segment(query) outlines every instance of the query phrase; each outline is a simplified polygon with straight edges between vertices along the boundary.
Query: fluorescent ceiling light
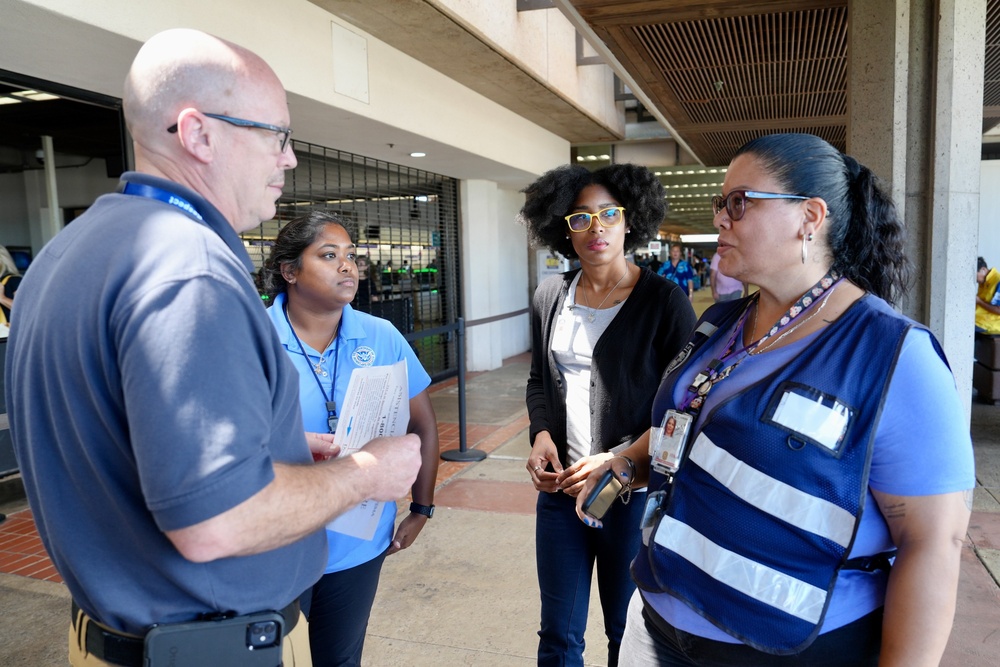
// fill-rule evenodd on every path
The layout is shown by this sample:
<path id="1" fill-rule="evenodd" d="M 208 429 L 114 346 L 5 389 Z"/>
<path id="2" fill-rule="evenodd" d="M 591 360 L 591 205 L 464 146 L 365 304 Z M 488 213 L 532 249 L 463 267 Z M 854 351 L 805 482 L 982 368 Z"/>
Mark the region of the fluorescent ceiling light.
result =
<path id="1" fill-rule="evenodd" d="M 717 243 L 718 239 L 718 234 L 681 234 L 681 241 L 684 243 Z"/>
<path id="2" fill-rule="evenodd" d="M 26 90 L 12 93 L 12 95 L 35 101 L 43 101 L 59 99 L 57 96 L 46 93 L 33 90 Z"/>

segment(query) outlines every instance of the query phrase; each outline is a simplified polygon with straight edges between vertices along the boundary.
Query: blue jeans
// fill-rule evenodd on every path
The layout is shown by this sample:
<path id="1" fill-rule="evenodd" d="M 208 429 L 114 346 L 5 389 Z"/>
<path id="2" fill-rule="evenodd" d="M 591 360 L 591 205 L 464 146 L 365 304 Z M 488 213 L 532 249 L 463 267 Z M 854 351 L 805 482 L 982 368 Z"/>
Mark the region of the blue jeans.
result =
<path id="1" fill-rule="evenodd" d="M 627 667 L 875 667 L 878 663 L 882 633 L 882 607 L 849 624 L 818 636 L 814 642 L 799 654 L 783 656 L 766 654 L 742 643 L 727 643 L 704 638 L 674 628 L 651 609 L 646 608 L 638 591 L 634 596 L 628 611 L 628 626 L 621 650 L 621 666 Z"/>
<path id="2" fill-rule="evenodd" d="M 640 540 L 639 526 L 646 493 L 635 493 L 627 506 L 616 500 L 603 519 L 604 528 L 589 528 L 575 514 L 576 499 L 566 494 L 540 492 L 536 506 L 536 557 L 541 599 L 541 626 L 539 631 L 538 662 L 539 667 L 582 667 L 593 568 L 596 560 L 598 585 L 608 643 L 609 667 L 617 666 L 619 649 L 624 632 L 629 599 L 636 587 L 630 576 L 630 565 L 639 548 Z"/>

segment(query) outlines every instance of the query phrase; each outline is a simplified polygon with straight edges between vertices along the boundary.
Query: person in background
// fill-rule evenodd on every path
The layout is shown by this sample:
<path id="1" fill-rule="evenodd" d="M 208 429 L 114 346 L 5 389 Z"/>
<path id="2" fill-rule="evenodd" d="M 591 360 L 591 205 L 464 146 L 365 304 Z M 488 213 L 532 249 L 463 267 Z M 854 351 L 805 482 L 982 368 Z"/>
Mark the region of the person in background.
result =
<path id="1" fill-rule="evenodd" d="M 280 610 L 285 666 L 308 664 L 308 636 L 297 598 L 322 575 L 326 549 L 322 526 L 366 498 L 388 501 L 406 494 L 421 467 L 417 436 L 376 439 L 351 456 L 314 465 L 311 449 L 330 452 L 332 438 L 304 433 L 298 396 L 298 376 L 284 351 L 251 279 L 253 264 L 238 234 L 274 217 L 287 170 L 295 168 L 287 99 L 279 78 L 260 57 L 237 45 L 195 30 L 174 29 L 153 35 L 138 51 L 125 81 L 122 110 L 133 142 L 136 171 L 124 173 L 117 192 L 103 196 L 43 247 L 20 285 L 8 346 L 5 391 L 10 430 L 28 500 L 43 544 L 73 598 L 68 661 L 73 665 L 144 665 L 144 639 L 151 626 L 194 623 L 200 630 L 176 628 L 172 646 L 194 652 L 195 634 L 221 652 L 246 656 L 246 636 L 234 641 L 209 618 Z M 59 372 L 39 372 L 58 358 Z"/>
<path id="2" fill-rule="evenodd" d="M 621 653 L 621 665 L 881 665 L 932 666 L 940 663 L 953 622 L 962 546 L 969 520 L 975 479 L 972 446 L 962 404 L 941 347 L 927 329 L 894 311 L 890 305 L 905 289 L 910 266 L 903 252 L 903 225 L 890 198 L 872 172 L 815 135 L 773 133 L 742 146 L 728 168 L 721 195 L 713 199 L 723 273 L 761 288 L 752 297 L 710 306 L 683 355 L 670 365 L 654 401 L 653 424 L 676 419 L 675 442 L 685 446 L 667 451 L 655 429 L 623 453 L 635 461 L 634 485 L 648 480 L 650 503 L 642 526 L 643 542 L 632 568 L 640 590 L 633 599 Z M 612 460 L 616 473 L 633 474 L 620 460 Z M 583 522 L 600 524 L 580 511 Z"/>
<path id="3" fill-rule="evenodd" d="M 371 273 L 370 258 L 366 255 L 359 255 L 356 259 L 358 278 L 357 293 L 352 305 L 355 309 L 368 313 L 371 313 L 371 302 L 380 300 L 380 292 L 381 290 L 378 273 Z"/>
<path id="4" fill-rule="evenodd" d="M 671 245 L 669 260 L 660 267 L 658 274 L 677 284 L 682 288 L 689 299 L 693 299 L 694 289 L 694 272 L 690 265 L 686 260 L 682 259 L 683 251 L 681 244 L 675 243 Z"/>
<path id="5" fill-rule="evenodd" d="M 713 298 L 715 302 L 720 302 L 736 300 L 742 297 L 744 292 L 744 287 L 743 283 L 727 276 L 717 268 L 721 259 L 721 254 L 717 252 L 712 257 L 710 268 L 710 282 Z"/>
<path id="6" fill-rule="evenodd" d="M 976 298 L 975 321 L 976 331 L 989 334 L 1000 334 L 1000 272 L 995 268 L 988 268 L 986 261 L 981 257 L 977 257 L 977 282 L 978 286 Z"/>
<path id="7" fill-rule="evenodd" d="M 526 393 L 532 447 L 526 469 L 538 493 L 536 509 L 536 564 L 541 597 L 541 624 L 537 657 L 538 665 L 582 666 L 592 573 L 596 564 L 610 665 L 616 665 L 629 598 L 634 587 L 629 574 L 629 562 L 638 546 L 638 523 L 645 493 L 637 492 L 610 507 L 607 531 L 589 531 L 575 518 L 575 498 L 592 471 L 647 430 L 652 397 L 662 372 L 690 334 L 695 318 L 690 302 L 676 285 L 630 263 L 624 256 L 653 239 L 665 215 L 664 191 L 657 177 L 642 166 L 618 164 L 592 172 L 581 166 L 564 166 L 546 173 L 525 190 L 526 200 L 519 216 L 534 243 L 579 262 L 579 268 L 544 280 L 534 293 L 531 318 L 532 358 Z"/>
<path id="8" fill-rule="evenodd" d="M 13 258 L 4 246 L 0 246 L 0 284 L 2 288 L 0 292 L 0 325 L 7 325 L 10 320 L 10 314 L 15 295 L 20 285 L 22 277 Z"/>
<path id="9" fill-rule="evenodd" d="M 308 620 L 313 666 L 360 666 L 367 624 L 385 557 L 410 547 L 434 512 L 433 500 L 439 453 L 436 416 L 426 390 L 431 380 L 403 336 L 388 321 L 354 310 L 351 305 L 359 285 L 355 245 L 339 217 L 317 211 L 289 221 L 279 232 L 259 276 L 261 291 L 270 297 L 268 313 L 287 354 L 298 371 L 302 415 L 306 430 L 332 433 L 354 369 L 406 361 L 410 419 L 407 431 L 420 436 L 422 464 L 411 490 L 413 501 L 394 534 L 395 502 L 384 504 L 374 538 L 365 540 L 327 527 L 328 557 L 325 573 L 306 595 L 303 606 Z"/>

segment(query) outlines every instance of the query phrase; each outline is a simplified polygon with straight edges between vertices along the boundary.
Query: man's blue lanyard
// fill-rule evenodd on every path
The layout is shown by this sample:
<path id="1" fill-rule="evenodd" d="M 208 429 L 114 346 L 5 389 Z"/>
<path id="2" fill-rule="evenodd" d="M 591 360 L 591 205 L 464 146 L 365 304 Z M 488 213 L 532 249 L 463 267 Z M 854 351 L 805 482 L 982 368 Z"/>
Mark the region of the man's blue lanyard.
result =
<path id="1" fill-rule="evenodd" d="M 185 199 L 171 192 L 149 185 L 126 182 L 120 191 L 124 194 L 149 198 L 161 201 L 178 208 L 185 212 L 199 221 L 204 221 L 203 217 L 195 208 L 192 204 Z"/>

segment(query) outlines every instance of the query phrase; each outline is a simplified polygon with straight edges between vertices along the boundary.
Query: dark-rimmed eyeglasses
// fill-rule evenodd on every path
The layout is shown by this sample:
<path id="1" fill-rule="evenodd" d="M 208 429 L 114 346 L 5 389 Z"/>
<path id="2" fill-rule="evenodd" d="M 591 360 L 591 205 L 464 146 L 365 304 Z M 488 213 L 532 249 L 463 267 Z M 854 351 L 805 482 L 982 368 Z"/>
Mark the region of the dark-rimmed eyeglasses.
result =
<path id="1" fill-rule="evenodd" d="M 204 116 L 222 121 L 239 127 L 254 128 L 261 129 L 277 133 L 280 139 L 280 151 L 284 153 L 289 143 L 292 132 L 291 128 L 284 127 L 218 114 L 201 112 Z M 175 124 L 166 129 L 170 133 L 176 133 L 179 125 Z"/>
<path id="2" fill-rule="evenodd" d="M 745 190 L 733 190 L 726 197 L 714 196 L 712 200 L 713 212 L 716 216 L 725 208 L 731 221 L 740 221 L 744 215 L 746 210 L 746 199 L 786 199 L 807 200 L 811 197 L 788 194 L 761 192 Z"/>
<path id="3" fill-rule="evenodd" d="M 593 214 L 586 212 L 573 213 L 564 217 L 567 222 L 569 227 L 572 232 L 582 232 L 587 231 L 591 227 L 593 219 L 597 219 L 600 225 L 607 228 L 616 226 L 622 222 L 625 208 L 620 206 L 604 208 Z"/>

